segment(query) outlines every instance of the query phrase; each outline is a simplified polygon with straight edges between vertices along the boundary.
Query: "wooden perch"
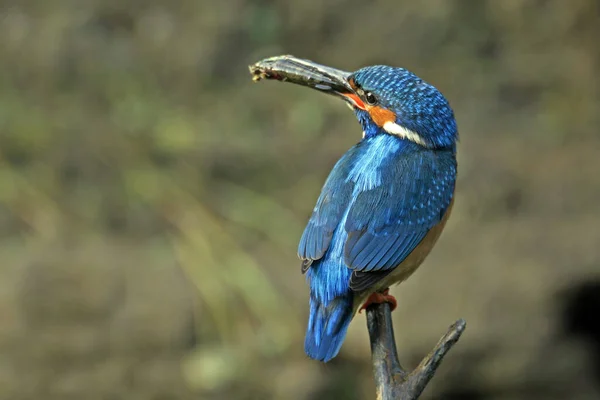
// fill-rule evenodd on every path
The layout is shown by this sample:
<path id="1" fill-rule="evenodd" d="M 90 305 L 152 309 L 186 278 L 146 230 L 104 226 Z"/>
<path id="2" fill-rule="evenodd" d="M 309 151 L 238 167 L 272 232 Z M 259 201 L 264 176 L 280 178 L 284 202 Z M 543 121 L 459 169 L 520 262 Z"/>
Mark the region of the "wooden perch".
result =
<path id="1" fill-rule="evenodd" d="M 409 373 L 402 368 L 399 362 L 395 341 L 390 307 L 388 303 L 372 304 L 367 309 L 367 324 L 370 338 L 372 358 L 377 395 L 377 400 L 413 400 L 418 398 L 435 373 L 445 355 L 458 340 L 466 327 L 466 322 L 461 318 L 453 324 L 439 341 L 431 353 L 424 358 L 415 370 Z"/>

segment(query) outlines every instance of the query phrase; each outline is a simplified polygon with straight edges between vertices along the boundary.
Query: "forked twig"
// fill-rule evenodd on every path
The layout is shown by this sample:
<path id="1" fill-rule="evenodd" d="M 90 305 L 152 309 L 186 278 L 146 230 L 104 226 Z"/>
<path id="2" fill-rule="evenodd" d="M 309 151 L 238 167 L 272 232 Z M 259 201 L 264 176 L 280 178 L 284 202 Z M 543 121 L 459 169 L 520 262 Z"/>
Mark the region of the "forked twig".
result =
<path id="1" fill-rule="evenodd" d="M 367 309 L 367 323 L 371 344 L 372 360 L 377 393 L 377 400 L 413 400 L 418 398 L 434 375 L 444 356 L 459 339 L 466 327 L 466 322 L 462 319 L 457 320 L 448 330 L 446 334 L 441 338 L 430 354 L 425 357 L 413 372 L 406 372 L 399 363 L 395 341 L 390 306 L 386 303 L 370 305 Z"/>

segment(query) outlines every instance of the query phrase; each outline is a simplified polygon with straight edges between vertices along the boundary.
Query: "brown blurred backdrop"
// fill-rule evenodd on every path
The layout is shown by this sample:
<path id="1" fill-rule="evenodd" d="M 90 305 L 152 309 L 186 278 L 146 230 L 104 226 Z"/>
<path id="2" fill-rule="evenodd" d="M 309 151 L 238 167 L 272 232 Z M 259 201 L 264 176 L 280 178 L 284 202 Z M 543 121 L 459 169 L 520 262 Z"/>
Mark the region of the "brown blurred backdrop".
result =
<path id="1" fill-rule="evenodd" d="M 600 397 L 600 79 L 600 3 L 596 0 L 475 0 L 381 1 L 121 0 L 1 0 L 0 11 L 0 399 L 131 399 L 374 399 L 364 315 L 355 319 L 340 356 L 326 367 L 307 359 L 302 352 L 308 295 L 296 255 L 296 245 L 325 178 L 333 164 L 362 134 L 354 118 L 341 101 L 301 88 L 276 83 L 252 84 L 246 65 L 268 56 L 291 54 L 347 70 L 378 63 L 407 67 L 442 90 L 455 108 L 461 134 L 458 193 L 454 213 L 435 251 L 415 276 L 393 291 L 400 303 L 394 318 L 402 363 L 413 368 L 454 319 L 464 316 L 469 328 L 422 397 L 426 399 L 596 399 Z"/>

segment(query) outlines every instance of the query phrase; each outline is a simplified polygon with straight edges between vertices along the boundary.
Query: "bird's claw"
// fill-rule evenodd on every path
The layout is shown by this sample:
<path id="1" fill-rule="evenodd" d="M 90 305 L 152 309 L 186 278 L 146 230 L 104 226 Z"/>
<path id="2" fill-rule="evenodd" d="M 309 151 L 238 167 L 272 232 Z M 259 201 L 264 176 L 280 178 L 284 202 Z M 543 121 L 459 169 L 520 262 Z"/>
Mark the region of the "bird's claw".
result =
<path id="1" fill-rule="evenodd" d="M 397 302 L 394 296 L 389 294 L 389 288 L 381 292 L 375 292 L 370 295 L 362 306 L 359 310 L 359 313 L 367 309 L 370 305 L 375 304 L 390 303 L 391 311 L 395 310 L 397 306 Z"/>

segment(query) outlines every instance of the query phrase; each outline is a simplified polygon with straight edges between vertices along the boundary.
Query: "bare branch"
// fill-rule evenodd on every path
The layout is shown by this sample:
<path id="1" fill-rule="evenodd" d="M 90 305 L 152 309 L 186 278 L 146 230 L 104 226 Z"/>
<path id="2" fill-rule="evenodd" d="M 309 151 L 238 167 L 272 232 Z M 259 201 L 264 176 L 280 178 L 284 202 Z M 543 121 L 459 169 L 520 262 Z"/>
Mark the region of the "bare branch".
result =
<path id="1" fill-rule="evenodd" d="M 377 400 L 413 400 L 418 398 L 435 373 L 445 355 L 458 340 L 466 327 L 466 323 L 462 318 L 449 327 L 447 332 L 439 341 L 431 353 L 424 358 L 416 369 L 409 373 L 402 368 L 399 361 L 395 341 L 390 306 L 386 303 L 370 305 L 367 309 L 367 323 L 371 344 L 372 360 L 377 393 Z"/>

